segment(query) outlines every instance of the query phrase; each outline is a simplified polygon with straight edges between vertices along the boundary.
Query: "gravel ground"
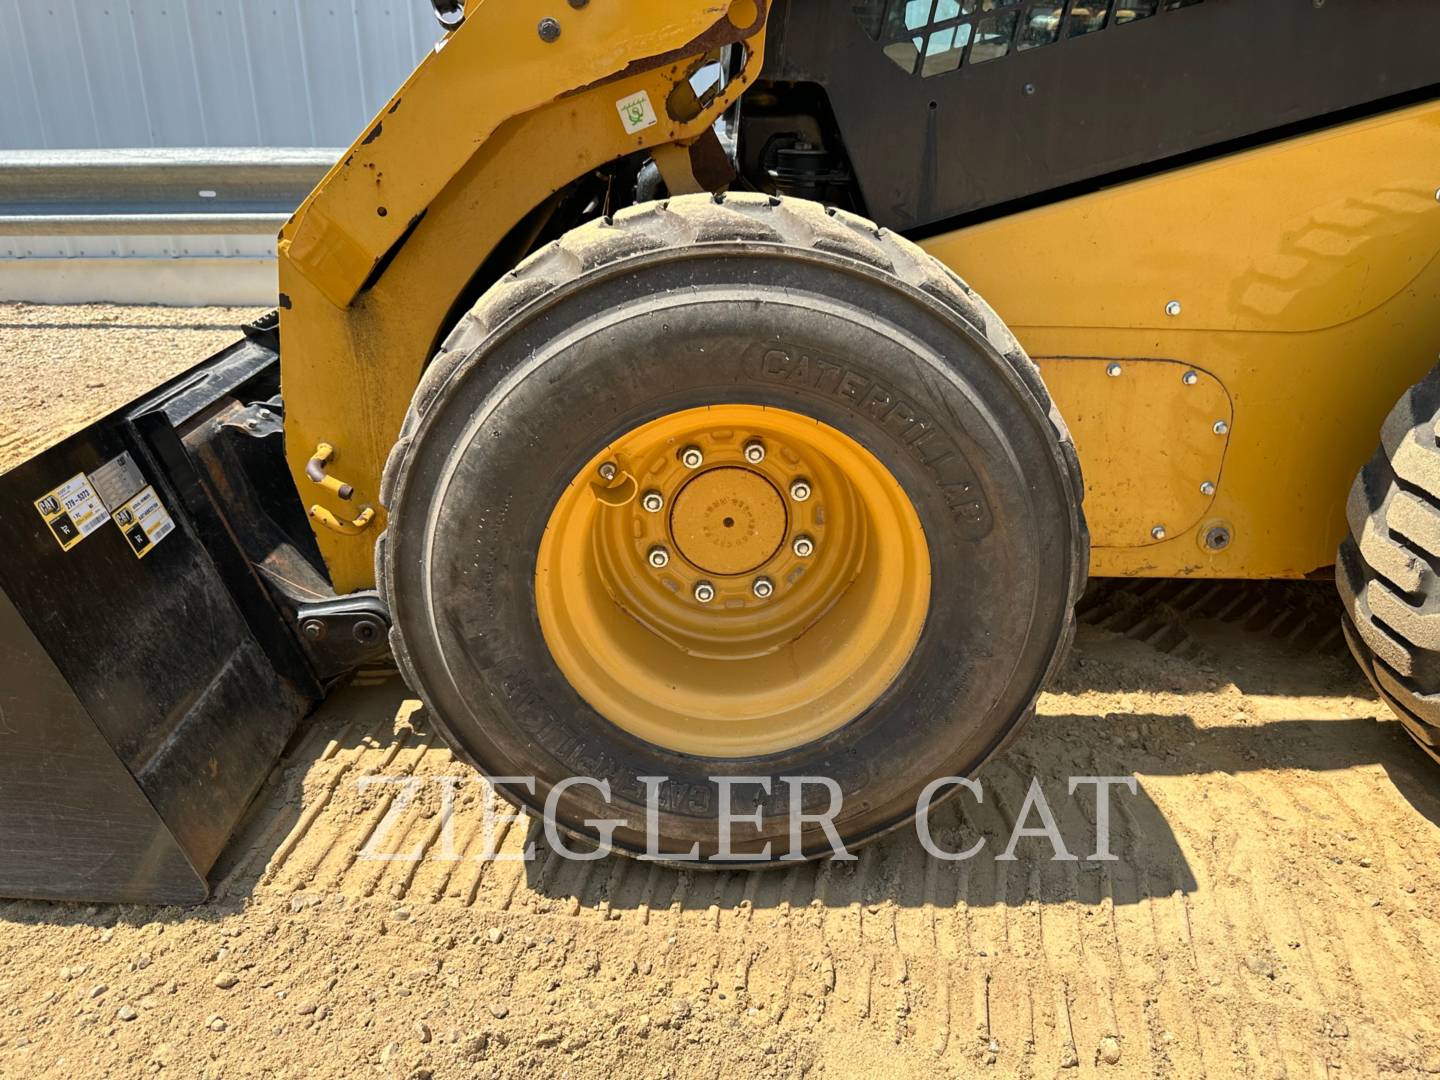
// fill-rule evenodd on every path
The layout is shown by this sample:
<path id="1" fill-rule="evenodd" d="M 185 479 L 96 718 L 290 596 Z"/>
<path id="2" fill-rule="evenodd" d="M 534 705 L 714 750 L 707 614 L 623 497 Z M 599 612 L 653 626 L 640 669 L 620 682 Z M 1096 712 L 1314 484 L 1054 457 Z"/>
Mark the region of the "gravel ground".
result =
<path id="1" fill-rule="evenodd" d="M 953 864 L 927 859 L 907 829 L 865 849 L 857 864 L 826 863 L 761 874 L 677 872 L 615 858 L 577 864 L 558 858 L 525 821 L 501 831 L 502 853 L 539 840 L 533 862 L 481 862 L 483 787 L 445 748 L 392 672 L 366 672 L 327 703 L 290 749 L 213 874 L 216 897 L 194 909 L 0 902 L 0 1075 L 11 1077 L 545 1076 L 702 1077 L 1222 1077 L 1432 1077 L 1440 1072 L 1440 769 L 1417 749 L 1375 699 L 1338 642 L 1335 605 L 1326 586 L 1102 582 L 1086 599 L 1076 652 L 1025 735 L 984 773 L 985 800 L 948 803 L 934 831 L 952 849 L 987 840 L 980 856 Z M 1039 778 L 1075 862 L 1051 862 L 1042 840 L 1023 840 L 1015 862 L 999 860 L 1031 776 Z M 1066 795 L 1069 775 L 1135 775 L 1137 794 L 1114 796 L 1113 862 L 1093 861 L 1094 799 Z M 133 361 L 182 367 L 213 331 L 163 330 L 145 322 Z M 101 316 L 7 309 L 7 348 L 17 323 L 79 326 L 80 356 L 116 351 Z M 421 795 L 397 812 L 392 788 L 362 787 L 362 778 L 384 774 L 422 779 Z M 453 832 L 438 813 L 441 776 L 461 784 Z M 215 319 L 213 313 L 147 313 L 118 321 Z M 419 853 L 416 861 L 369 860 L 366 850 Z"/>

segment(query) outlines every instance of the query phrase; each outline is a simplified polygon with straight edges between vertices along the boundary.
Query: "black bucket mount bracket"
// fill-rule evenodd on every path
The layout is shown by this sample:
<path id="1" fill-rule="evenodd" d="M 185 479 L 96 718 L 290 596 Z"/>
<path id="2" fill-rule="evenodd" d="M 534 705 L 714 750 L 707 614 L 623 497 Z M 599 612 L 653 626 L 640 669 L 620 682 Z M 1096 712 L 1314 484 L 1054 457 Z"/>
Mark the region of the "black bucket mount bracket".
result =
<path id="1" fill-rule="evenodd" d="M 388 610 L 376 591 L 363 591 L 340 597 L 301 604 L 296 613 L 296 624 L 303 647 L 320 678 L 327 679 L 349 672 L 366 662 L 382 657 L 388 649 L 390 621 Z"/>

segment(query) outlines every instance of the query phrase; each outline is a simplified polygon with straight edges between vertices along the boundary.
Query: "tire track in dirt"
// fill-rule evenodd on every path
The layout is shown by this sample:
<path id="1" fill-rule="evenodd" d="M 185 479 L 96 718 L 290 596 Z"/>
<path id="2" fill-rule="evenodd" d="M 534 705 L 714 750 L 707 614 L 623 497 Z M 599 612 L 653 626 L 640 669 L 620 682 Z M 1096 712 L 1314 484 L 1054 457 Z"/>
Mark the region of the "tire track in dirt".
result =
<path id="1" fill-rule="evenodd" d="M 1417 967 L 1413 927 L 1379 927 L 1370 909 L 1276 902 L 1276 886 L 1287 883 L 1270 845 L 1233 825 L 1237 818 L 1295 832 L 1308 841 L 1319 801 L 1354 828 L 1358 820 L 1336 795 L 1309 779 L 1283 792 L 1270 777 L 1212 774 L 1197 800 L 1194 780 L 1171 778 L 1150 790 L 1158 815 L 1175 828 L 1175 852 L 1153 843 L 1128 801 L 1114 802 L 1112 847 L 1132 854 L 1109 863 L 998 860 L 1032 773 L 1046 784 L 1064 777 L 1043 754 L 1016 753 L 987 774 L 986 800 L 962 814 L 958 800 L 947 805 L 936 830 L 946 844 L 984 835 L 991 856 L 956 865 L 929 859 L 909 833 L 863 849 L 855 864 L 829 863 L 768 874 L 681 872 L 615 859 L 573 863 L 546 847 L 532 823 L 520 821 L 503 834 L 500 851 L 513 856 L 538 838 L 538 861 L 477 864 L 469 888 L 449 886 L 482 845 L 479 824 L 463 825 L 458 859 L 381 862 L 358 858 L 396 802 L 393 788 L 363 813 L 345 814 L 353 838 L 337 844 L 309 812 L 268 869 L 264 887 L 467 906 L 589 924 L 631 919 L 664 933 L 665 968 L 688 995 L 724 994 L 767 1025 L 859 1025 L 896 1045 L 1027 1076 L 1070 1067 L 1136 1063 L 1153 1076 L 1225 1074 L 1255 1055 L 1274 1056 L 1289 1073 L 1327 1067 L 1327 1055 L 1293 1019 L 1369 1010 L 1395 1017 L 1394 978 L 1431 989 L 1435 975 Z M 356 751 L 321 754 L 320 764 L 338 759 L 321 786 L 321 817 L 347 775 L 454 776 L 457 766 L 416 720 L 387 741 L 376 728 Z M 427 790 L 389 825 L 387 848 L 434 852 L 444 824 Z M 1096 824 L 1088 805 L 1062 803 L 1063 834 L 1091 838 Z M 1282 958 L 1289 1002 L 1242 984 L 1274 980 L 1273 965 Z M 1099 776 L 1107 766 L 1093 753 L 1069 760 L 1079 773 Z M 674 958 L 682 935 L 699 957 Z M 1270 1019 L 1261 1035 L 1248 1017 L 1256 1011 Z M 1221 794 L 1229 830 L 1213 814 Z"/>

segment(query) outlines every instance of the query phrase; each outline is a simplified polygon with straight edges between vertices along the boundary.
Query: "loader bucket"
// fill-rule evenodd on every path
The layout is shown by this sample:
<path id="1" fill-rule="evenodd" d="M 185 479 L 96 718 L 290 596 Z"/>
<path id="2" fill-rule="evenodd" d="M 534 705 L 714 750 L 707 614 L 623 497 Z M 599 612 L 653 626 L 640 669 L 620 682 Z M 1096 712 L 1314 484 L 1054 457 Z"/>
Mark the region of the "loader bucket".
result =
<path id="1" fill-rule="evenodd" d="M 264 402 L 278 408 L 278 354 L 274 340 L 257 333 L 0 476 L 0 822 L 0 896 L 64 900 L 190 904 L 208 896 L 207 873 L 302 717 L 322 692 L 282 606 L 275 604 L 256 565 L 256 545 L 280 559 L 307 543 L 303 511 L 283 462 L 278 416 L 271 431 L 258 420 Z"/>

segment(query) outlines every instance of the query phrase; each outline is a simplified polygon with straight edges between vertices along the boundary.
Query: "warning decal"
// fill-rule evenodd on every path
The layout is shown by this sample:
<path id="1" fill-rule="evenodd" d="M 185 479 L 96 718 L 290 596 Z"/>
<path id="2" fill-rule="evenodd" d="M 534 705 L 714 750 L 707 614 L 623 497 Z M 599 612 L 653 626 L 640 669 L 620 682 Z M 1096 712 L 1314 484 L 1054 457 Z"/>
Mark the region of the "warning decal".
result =
<path id="1" fill-rule="evenodd" d="M 173 520 L 161 502 L 153 487 L 147 486 L 137 495 L 115 511 L 114 519 L 137 558 L 144 558 L 162 540 L 175 529 Z"/>
<path id="2" fill-rule="evenodd" d="M 128 451 L 122 453 L 91 472 L 89 476 L 93 488 L 109 511 L 114 512 L 143 488 L 146 483 Z"/>
<path id="3" fill-rule="evenodd" d="M 37 500 L 34 504 L 62 549 L 68 551 L 110 519 L 110 514 L 95 492 L 85 473 L 81 473 Z"/>

